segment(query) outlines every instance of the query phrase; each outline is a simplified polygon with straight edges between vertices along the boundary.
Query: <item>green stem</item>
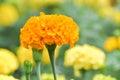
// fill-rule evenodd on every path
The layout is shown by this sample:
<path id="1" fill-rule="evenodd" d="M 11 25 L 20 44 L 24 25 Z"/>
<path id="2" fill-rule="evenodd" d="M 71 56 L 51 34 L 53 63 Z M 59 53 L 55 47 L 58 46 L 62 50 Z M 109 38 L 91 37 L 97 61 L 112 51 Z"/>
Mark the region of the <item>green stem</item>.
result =
<path id="1" fill-rule="evenodd" d="M 106 64 L 104 62 L 104 64 L 100 69 L 101 73 L 104 74 L 106 68 Z"/>
<path id="2" fill-rule="evenodd" d="M 32 63 L 30 61 L 26 60 L 25 62 L 24 60 L 24 65 L 23 69 L 26 77 L 26 80 L 30 80 L 30 74 L 32 71 Z"/>
<path id="3" fill-rule="evenodd" d="M 50 53 L 52 54 L 49 54 L 51 63 L 54 76 L 54 80 L 56 80 L 56 75 L 55 66 L 54 57 L 54 53 Z"/>
<path id="4" fill-rule="evenodd" d="M 41 56 L 43 50 L 38 50 L 34 48 L 33 49 L 33 57 L 36 63 L 36 67 L 37 79 L 40 80 L 41 80 L 40 77 L 41 79 L 40 75 L 41 77 L 40 70 L 40 64 L 41 58 L 42 54 Z"/>
<path id="5" fill-rule="evenodd" d="M 30 80 L 30 74 L 26 74 L 26 80 Z"/>
<path id="6" fill-rule="evenodd" d="M 54 51 L 56 47 L 56 45 L 54 44 L 52 45 L 46 45 L 47 48 L 49 53 L 50 60 L 51 64 L 54 77 L 54 80 L 57 80 L 56 77 L 55 65 L 54 58 Z"/>
<path id="7" fill-rule="evenodd" d="M 41 78 L 40 75 L 41 77 L 40 71 L 41 73 L 40 68 L 40 62 L 36 62 L 36 66 L 37 78 L 39 80 L 41 80 Z"/>
<path id="8" fill-rule="evenodd" d="M 85 80 L 85 76 L 86 70 L 82 70 L 82 79 L 80 80 Z"/>

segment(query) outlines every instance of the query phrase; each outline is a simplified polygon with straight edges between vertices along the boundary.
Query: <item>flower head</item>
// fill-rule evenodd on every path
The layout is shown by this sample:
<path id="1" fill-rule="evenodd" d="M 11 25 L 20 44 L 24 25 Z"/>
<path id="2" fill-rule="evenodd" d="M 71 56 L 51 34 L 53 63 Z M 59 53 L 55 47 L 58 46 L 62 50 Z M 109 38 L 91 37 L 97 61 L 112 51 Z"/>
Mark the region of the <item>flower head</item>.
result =
<path id="1" fill-rule="evenodd" d="M 69 42 L 70 46 L 74 46 L 73 45 L 77 40 L 78 42 L 79 36 L 78 37 L 79 33 L 78 27 L 75 22 L 74 22 L 72 18 L 62 15 L 45 15 L 44 13 L 40 13 L 40 16 L 35 16 L 30 18 L 21 30 L 20 39 L 22 45 L 27 48 L 28 46 L 32 46 L 34 48 L 38 49 L 42 49 L 45 44 L 49 45 L 54 44 L 60 45 L 64 44 L 68 44 Z"/>
<path id="2" fill-rule="evenodd" d="M 97 69 L 101 67 L 102 67 L 103 63 L 104 65 L 105 56 L 104 52 L 100 50 L 100 49 L 93 46 L 91 46 L 86 44 L 82 46 L 78 45 L 66 51 L 65 56 L 65 65 L 68 66 L 79 66 L 80 69 L 82 69 L 82 68 L 87 70 L 88 69 Z"/>
<path id="3" fill-rule="evenodd" d="M 116 37 L 112 36 L 113 37 L 109 37 L 104 43 L 104 46 L 105 50 L 109 52 L 114 50 L 118 48 L 120 48 L 120 37 Z"/>
<path id="4" fill-rule="evenodd" d="M 4 26 L 8 26 L 13 24 L 18 20 L 19 16 L 16 8 L 12 5 L 3 3 L 4 4 L 0 4 L 0 25 Z"/>
<path id="5" fill-rule="evenodd" d="M 44 73 L 43 75 L 42 73 L 42 80 L 54 80 L 53 75 L 52 74 L 48 74 Z M 57 78 L 57 80 L 66 80 L 64 76 L 60 75 L 58 75 Z"/>
<path id="6" fill-rule="evenodd" d="M 93 79 L 94 80 L 117 80 L 117 79 L 109 75 L 107 76 L 102 74 L 98 74 L 94 76 Z"/>
<path id="7" fill-rule="evenodd" d="M 113 20 L 113 14 L 115 13 L 115 9 L 114 11 L 113 7 L 107 6 L 106 7 L 100 8 L 98 12 L 99 15 L 104 18 L 106 17 L 107 18 L 112 18 Z"/>
<path id="8" fill-rule="evenodd" d="M 70 49 L 69 49 L 65 52 L 65 56 L 64 61 L 65 59 L 64 65 L 67 66 L 73 66 L 74 69 L 76 74 L 75 75 L 77 74 L 77 77 L 79 75 L 77 71 L 80 69 L 85 69 L 86 70 L 93 69 L 97 69 L 101 68 L 104 64 L 105 60 L 105 56 L 104 52 L 100 50 L 100 49 L 93 46 L 91 46 L 86 44 L 82 46 L 78 45 Z"/>
<path id="9" fill-rule="evenodd" d="M 119 24 L 120 22 L 120 11 L 115 11 L 114 17 L 113 18 L 115 22 L 115 23 Z"/>
<path id="10" fill-rule="evenodd" d="M 111 3 L 111 1 L 109 0 L 74 0 L 75 4 L 80 5 L 85 5 L 90 7 L 94 9 L 97 9 L 108 6 L 112 6 Z"/>
<path id="11" fill-rule="evenodd" d="M 16 79 L 12 76 L 4 75 L 0 75 L 0 80 L 19 80 L 17 79 Z"/>
<path id="12" fill-rule="evenodd" d="M 14 72 L 17 68 L 18 70 L 18 64 L 19 66 L 18 62 L 17 57 L 14 55 L 15 54 L 10 51 L 6 49 L 2 49 L 1 47 L 0 52 L 0 74 L 11 74 L 9 73 Z"/>

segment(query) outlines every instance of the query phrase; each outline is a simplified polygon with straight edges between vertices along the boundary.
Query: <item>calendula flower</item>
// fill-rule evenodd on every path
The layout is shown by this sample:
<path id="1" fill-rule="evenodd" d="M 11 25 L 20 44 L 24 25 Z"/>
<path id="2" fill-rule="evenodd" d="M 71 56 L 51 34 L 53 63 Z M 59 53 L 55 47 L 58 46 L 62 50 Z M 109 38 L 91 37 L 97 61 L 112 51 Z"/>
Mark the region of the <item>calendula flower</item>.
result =
<path id="1" fill-rule="evenodd" d="M 35 16 L 30 18 L 26 23 L 21 30 L 20 37 L 20 41 L 23 46 L 27 48 L 29 47 L 27 46 L 32 46 L 30 47 L 35 48 L 39 50 L 44 48 L 42 47 L 47 44 L 48 45 L 54 44 L 59 45 L 59 46 L 63 44 L 68 44 L 69 42 L 70 46 L 74 46 L 73 45 L 77 40 L 78 42 L 79 36 L 78 37 L 79 33 L 78 27 L 75 22 L 74 22 L 72 18 L 62 15 L 46 15 L 42 12 L 41 11 L 40 16 Z"/>
<path id="2" fill-rule="evenodd" d="M 14 53 L 6 49 L 4 49 L 0 48 L 0 74 L 11 74 L 9 73 L 13 72 L 18 69 L 19 64 L 17 58 L 14 54 Z"/>
<path id="3" fill-rule="evenodd" d="M 119 37 L 115 37 L 114 36 L 110 37 L 105 41 L 104 46 L 105 50 L 109 52 L 114 50 L 118 48 L 119 48 L 120 44 L 118 43 L 120 42 Z"/>
<path id="4" fill-rule="evenodd" d="M 54 78 L 52 74 L 43 73 L 41 77 L 42 80 L 54 80 Z M 62 75 L 57 75 L 57 80 L 66 80 L 64 76 Z"/>
<path id="5" fill-rule="evenodd" d="M 8 26 L 13 24 L 17 21 L 19 16 L 16 8 L 12 5 L 3 3 L 4 4 L 0 4 L 0 25 L 3 26 Z"/>
<path id="6" fill-rule="evenodd" d="M 4 75 L 0 75 L 0 80 L 19 80 L 17 79 L 12 76 Z"/>
<path id="7" fill-rule="evenodd" d="M 64 61 L 65 59 L 64 64 L 66 66 L 73 66 L 73 67 L 75 71 L 75 75 L 78 76 L 81 74 L 78 74 L 78 71 L 81 69 L 89 70 L 90 69 L 98 69 L 102 67 L 104 65 L 105 61 L 105 56 L 104 52 L 100 50 L 101 49 L 94 47 L 96 46 L 91 46 L 86 44 L 82 46 L 78 45 L 70 49 L 69 49 L 65 52 L 65 56 Z"/>
<path id="8" fill-rule="evenodd" d="M 32 66 L 35 66 L 35 62 L 33 58 L 33 52 L 31 48 L 29 46 L 29 49 L 25 48 L 22 46 L 20 46 L 17 51 L 17 56 L 19 61 L 22 67 L 24 65 L 24 61 L 28 60 L 29 61 L 34 65 Z M 43 50 L 42 55 L 42 59 L 41 60 L 43 64 L 50 64 L 50 61 L 48 51 L 46 47 L 44 47 Z M 55 59 L 58 57 L 60 46 L 57 46 L 55 50 L 55 57 L 54 55 Z"/>
<path id="9" fill-rule="evenodd" d="M 109 75 L 108 76 L 101 74 L 96 74 L 93 78 L 93 80 L 117 80 L 117 79 Z"/>

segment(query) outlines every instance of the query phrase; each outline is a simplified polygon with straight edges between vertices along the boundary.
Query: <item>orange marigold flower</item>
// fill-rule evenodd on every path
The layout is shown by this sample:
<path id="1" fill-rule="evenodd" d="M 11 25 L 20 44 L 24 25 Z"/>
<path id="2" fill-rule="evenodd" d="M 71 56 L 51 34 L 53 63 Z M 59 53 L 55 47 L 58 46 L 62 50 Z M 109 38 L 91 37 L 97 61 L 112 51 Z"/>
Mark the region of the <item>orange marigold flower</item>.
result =
<path id="1" fill-rule="evenodd" d="M 105 50 L 109 52 L 118 48 L 118 41 L 116 37 L 110 37 L 105 41 L 104 46 Z"/>
<path id="2" fill-rule="evenodd" d="M 21 30 L 20 38 L 21 42 L 22 45 L 27 48 L 29 46 L 31 46 L 37 49 L 41 49 L 44 47 L 42 46 L 46 44 L 50 45 L 55 43 L 55 44 L 59 45 L 59 46 L 63 44 L 67 44 L 70 43 L 71 48 L 75 42 L 78 41 L 79 37 L 78 34 L 79 36 L 79 31 L 78 27 L 75 22 L 74 22 L 72 18 L 62 15 L 46 15 L 42 12 L 41 14 L 40 12 L 40 16 L 35 16 L 30 18 Z"/>

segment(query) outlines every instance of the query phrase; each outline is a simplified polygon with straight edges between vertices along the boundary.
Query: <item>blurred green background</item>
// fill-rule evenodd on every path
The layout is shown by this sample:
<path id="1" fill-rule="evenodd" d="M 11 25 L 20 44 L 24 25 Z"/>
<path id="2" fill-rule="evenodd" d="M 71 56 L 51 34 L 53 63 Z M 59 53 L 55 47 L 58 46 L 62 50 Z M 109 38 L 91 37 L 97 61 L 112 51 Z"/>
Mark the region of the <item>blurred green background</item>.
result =
<path id="1" fill-rule="evenodd" d="M 107 52 L 104 48 L 104 44 L 105 40 L 111 36 L 120 36 L 120 1 L 118 0 L 0 0 L 0 47 L 8 49 L 16 53 L 17 48 L 20 46 L 19 33 L 20 35 L 20 28 L 23 27 L 27 20 L 32 16 L 39 16 L 39 12 L 43 12 L 47 14 L 61 14 L 72 17 L 75 22 L 76 22 L 80 29 L 80 40 L 75 44 L 88 44 L 93 45 L 99 48 L 103 51 L 105 52 L 106 58 L 106 65 L 103 69 L 97 70 L 91 70 L 83 71 L 84 76 L 84 80 L 92 80 L 94 75 L 98 73 L 102 73 L 106 75 L 110 75 L 114 77 L 118 80 L 120 80 L 120 49 L 116 49 L 110 52 Z M 75 77 L 73 72 L 73 68 L 71 67 L 66 67 L 63 65 L 64 59 L 64 55 L 65 51 L 69 48 L 69 45 L 63 45 L 60 50 L 58 58 L 56 59 L 56 63 L 57 73 L 60 74 L 64 75 L 66 78 L 66 80 L 70 80 L 72 78 L 76 80 L 82 80 L 81 77 Z M 50 65 L 42 65 L 42 73 L 46 72 L 51 74 L 51 70 Z M 14 76 L 18 78 L 22 77 L 23 71 L 22 73 L 21 66 L 18 70 L 13 73 Z M 33 79 L 34 77 L 34 70 L 33 72 Z"/>

